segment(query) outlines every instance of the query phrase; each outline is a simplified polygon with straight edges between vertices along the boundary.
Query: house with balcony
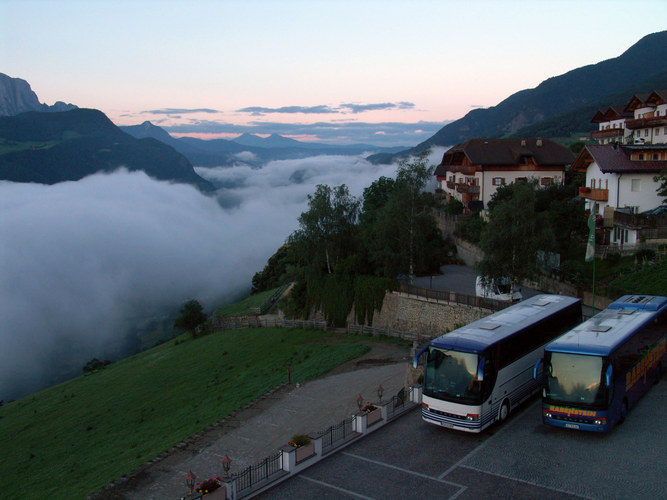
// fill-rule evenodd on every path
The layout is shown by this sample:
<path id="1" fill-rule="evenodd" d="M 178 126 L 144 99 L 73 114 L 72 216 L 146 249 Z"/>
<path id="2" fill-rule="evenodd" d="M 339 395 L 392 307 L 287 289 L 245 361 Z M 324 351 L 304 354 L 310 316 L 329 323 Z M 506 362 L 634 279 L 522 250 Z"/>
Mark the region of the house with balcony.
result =
<path id="1" fill-rule="evenodd" d="M 467 209 L 484 209 L 500 186 L 523 180 L 536 179 L 540 185 L 545 186 L 554 183 L 563 183 L 565 170 L 574 161 L 574 155 L 565 147 L 549 139 L 531 138 L 533 139 L 470 139 L 451 148 L 444 153 L 442 161 L 436 168 L 434 174 L 437 180 L 439 190 L 449 200 L 453 197 L 462 202 Z"/>
<path id="2" fill-rule="evenodd" d="M 612 106 L 604 110 L 599 110 L 590 121 L 598 124 L 599 130 L 591 132 L 591 137 L 601 145 L 618 143 L 623 144 L 662 144 L 667 143 L 667 90 L 655 90 L 649 94 L 635 94 L 625 106 Z"/>
<path id="3" fill-rule="evenodd" d="M 667 240 L 667 218 L 659 214 L 663 200 L 658 194 L 659 183 L 653 180 L 654 176 L 667 169 L 667 144 L 643 144 L 621 145 L 617 144 L 589 145 L 582 150 L 573 163 L 571 170 L 586 173 L 585 185 L 579 188 L 579 196 L 585 200 L 586 211 L 598 214 L 603 220 L 603 228 L 604 243 L 621 248 L 635 248 L 641 243 L 651 240 L 656 243 Z"/>

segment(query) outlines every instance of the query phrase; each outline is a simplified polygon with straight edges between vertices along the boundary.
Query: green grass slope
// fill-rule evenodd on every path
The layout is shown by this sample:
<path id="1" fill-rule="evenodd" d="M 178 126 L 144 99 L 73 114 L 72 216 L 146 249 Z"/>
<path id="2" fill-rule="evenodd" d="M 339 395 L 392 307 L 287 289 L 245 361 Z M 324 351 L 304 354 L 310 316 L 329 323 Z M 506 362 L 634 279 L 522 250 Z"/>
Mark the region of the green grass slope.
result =
<path id="1" fill-rule="evenodd" d="M 193 340 L 185 336 L 108 366 L 102 370 L 64 383 L 0 407 L 0 495 L 4 498 L 79 499 L 155 457 L 172 446 L 222 418 L 285 381 L 287 366 L 291 367 L 292 381 L 301 381 L 321 376 L 340 364 L 363 354 L 368 348 L 351 339 L 327 332 L 297 329 L 265 328 L 219 332 Z"/>

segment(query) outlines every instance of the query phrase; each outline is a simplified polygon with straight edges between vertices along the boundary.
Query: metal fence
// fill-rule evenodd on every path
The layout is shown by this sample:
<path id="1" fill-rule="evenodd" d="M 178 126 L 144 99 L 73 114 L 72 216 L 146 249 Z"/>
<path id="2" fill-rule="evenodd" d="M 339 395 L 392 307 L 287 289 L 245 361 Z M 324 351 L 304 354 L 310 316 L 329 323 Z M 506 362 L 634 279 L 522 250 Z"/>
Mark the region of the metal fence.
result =
<path id="1" fill-rule="evenodd" d="M 387 408 L 387 414 L 389 419 L 390 419 L 406 410 L 408 408 L 406 405 L 406 397 L 405 390 L 401 389 L 398 394 L 392 397 L 390 404 Z"/>
<path id="2" fill-rule="evenodd" d="M 282 468 L 282 450 L 277 453 L 268 457 L 256 464 L 249 466 L 244 470 L 235 475 L 237 492 L 240 493 L 255 488 L 262 483 L 269 480 L 273 476 L 279 474 L 285 474 Z"/>
<path id="3" fill-rule="evenodd" d="M 398 292 L 421 297 L 439 302 L 443 302 L 482 308 L 497 311 L 507 307 L 511 304 L 507 302 L 464 294 L 448 291 L 437 290 L 415 286 L 410 284 L 400 283 Z"/>
<path id="4" fill-rule="evenodd" d="M 353 424 L 354 417 L 349 417 L 337 424 L 331 426 L 327 429 L 321 432 L 322 440 L 322 448 L 324 454 L 329 450 L 337 446 L 339 442 L 343 442 L 349 437 L 354 435 Z"/>

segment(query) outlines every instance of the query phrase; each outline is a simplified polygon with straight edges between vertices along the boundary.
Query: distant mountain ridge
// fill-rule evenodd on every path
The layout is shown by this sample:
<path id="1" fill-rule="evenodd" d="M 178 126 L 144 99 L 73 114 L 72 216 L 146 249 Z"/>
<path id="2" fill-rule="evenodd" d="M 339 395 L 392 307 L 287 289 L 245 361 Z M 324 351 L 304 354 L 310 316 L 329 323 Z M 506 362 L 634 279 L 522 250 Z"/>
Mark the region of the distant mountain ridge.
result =
<path id="1" fill-rule="evenodd" d="M 624 98 L 629 99 L 633 94 L 667 86 L 667 31 L 646 35 L 618 57 L 572 70 L 562 75 L 547 79 L 534 89 L 528 89 L 517 92 L 493 107 L 473 110 L 460 119 L 446 125 L 430 138 L 414 147 L 394 155 L 372 155 L 368 160 L 380 163 L 393 161 L 398 157 L 403 157 L 419 153 L 433 146 L 452 146 L 472 138 L 495 138 L 507 136 L 517 137 L 524 130 L 534 133 L 540 130 L 536 124 L 556 117 L 579 113 L 568 118 L 574 123 L 581 124 L 585 114 L 597 106 L 608 106 L 620 103 L 609 101 L 617 98 L 621 92 L 632 92 Z M 594 111 L 587 118 L 589 128 Z M 647 90 L 648 81 L 654 87 Z M 574 133 L 580 130 L 568 130 Z"/>
<path id="2" fill-rule="evenodd" d="M 191 184 L 203 191 L 213 191 L 215 186 L 198 176 L 186 158 L 164 143 L 151 138 L 137 139 L 125 133 L 112 123 L 101 111 L 77 108 L 69 111 L 45 113 L 41 112 L 28 112 L 13 116 L 0 117 L 0 179 L 16 182 L 34 182 L 48 184 L 79 179 L 98 172 L 110 172 L 122 167 L 132 171 L 140 170 L 157 179 Z"/>
<path id="3" fill-rule="evenodd" d="M 171 146 L 189 159 L 192 164 L 198 166 L 230 166 L 241 163 L 248 164 L 254 167 L 258 167 L 267 162 L 273 160 L 296 159 L 319 155 L 361 155 L 375 150 L 389 155 L 402 150 L 405 147 L 381 147 L 365 144 L 337 145 L 303 142 L 275 134 L 269 136 L 265 138 L 252 134 L 246 133 L 232 140 L 220 139 L 201 139 L 189 137 L 174 138 L 163 129 L 147 121 L 139 125 L 129 126 L 121 126 L 120 129 L 136 138 L 144 138 L 151 137 Z M 242 153 L 251 153 L 251 155 L 238 156 Z"/>
<path id="4" fill-rule="evenodd" d="M 20 113 L 32 111 L 45 112 L 56 112 L 65 111 L 77 108 L 77 106 L 59 101 L 51 106 L 40 103 L 38 97 L 32 90 L 28 82 L 22 79 L 10 77 L 0 72 L 0 116 L 12 116 Z"/>

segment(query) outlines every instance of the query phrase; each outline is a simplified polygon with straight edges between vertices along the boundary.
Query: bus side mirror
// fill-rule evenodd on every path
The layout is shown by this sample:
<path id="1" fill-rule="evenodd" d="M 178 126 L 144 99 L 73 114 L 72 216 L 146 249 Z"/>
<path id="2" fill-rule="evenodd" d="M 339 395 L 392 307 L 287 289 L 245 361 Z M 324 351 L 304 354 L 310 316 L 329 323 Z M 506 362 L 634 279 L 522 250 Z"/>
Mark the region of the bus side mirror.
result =
<path id="1" fill-rule="evenodd" d="M 417 369 L 419 358 L 428 348 L 428 346 L 427 346 L 423 348 L 415 355 L 415 356 L 413 360 L 413 368 Z"/>
<path id="2" fill-rule="evenodd" d="M 541 366 L 543 360 L 540 358 L 535 364 L 533 368 L 533 379 L 537 381 L 538 379 L 539 381 L 539 370 Z"/>
<path id="3" fill-rule="evenodd" d="M 613 368 L 611 364 L 607 368 L 605 376 L 605 384 L 607 388 L 611 388 L 612 384 L 613 376 Z"/>
<path id="4" fill-rule="evenodd" d="M 482 357 L 478 365 L 477 372 L 477 380 L 481 382 L 484 378 L 484 370 L 485 364 L 486 362 L 485 357 Z"/>

